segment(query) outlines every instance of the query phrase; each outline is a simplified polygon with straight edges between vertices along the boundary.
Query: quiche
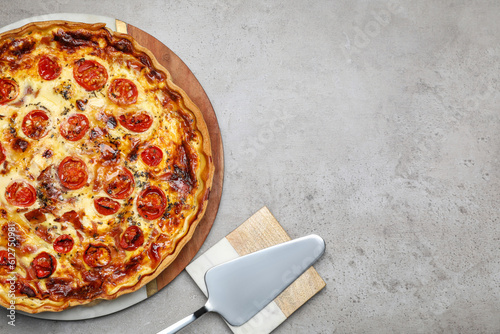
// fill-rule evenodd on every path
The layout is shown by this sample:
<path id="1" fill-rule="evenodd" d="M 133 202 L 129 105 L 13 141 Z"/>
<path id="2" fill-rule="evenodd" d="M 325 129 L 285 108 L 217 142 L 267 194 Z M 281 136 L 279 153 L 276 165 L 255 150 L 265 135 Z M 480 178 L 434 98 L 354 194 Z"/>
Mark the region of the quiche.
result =
<path id="1" fill-rule="evenodd" d="M 184 91 L 173 83 L 167 69 L 161 66 L 150 51 L 141 46 L 129 36 L 111 31 L 102 24 L 87 24 L 62 21 L 49 21 L 30 24 L 0 35 L 0 304 L 31 313 L 46 311 L 60 311 L 72 306 L 85 304 L 98 299 L 112 299 L 138 289 L 153 279 L 174 260 L 193 234 L 206 209 L 214 171 L 211 155 L 209 134 L 201 112 Z"/>

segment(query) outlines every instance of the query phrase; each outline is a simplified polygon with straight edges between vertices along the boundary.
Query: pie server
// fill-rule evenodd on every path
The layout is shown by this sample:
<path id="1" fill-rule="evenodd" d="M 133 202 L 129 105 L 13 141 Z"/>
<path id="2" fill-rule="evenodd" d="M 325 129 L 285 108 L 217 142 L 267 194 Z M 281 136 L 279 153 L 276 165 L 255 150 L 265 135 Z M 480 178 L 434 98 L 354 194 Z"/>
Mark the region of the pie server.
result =
<path id="1" fill-rule="evenodd" d="M 249 320 L 267 305 L 313 264 L 325 251 L 325 241 L 317 235 L 310 235 L 255 252 L 216 266 L 208 270 L 205 275 L 205 281 L 208 293 L 208 300 L 204 306 L 192 314 L 158 333 L 159 334 L 175 333 L 206 313 L 211 312 L 219 313 L 231 326 L 240 326 Z"/>

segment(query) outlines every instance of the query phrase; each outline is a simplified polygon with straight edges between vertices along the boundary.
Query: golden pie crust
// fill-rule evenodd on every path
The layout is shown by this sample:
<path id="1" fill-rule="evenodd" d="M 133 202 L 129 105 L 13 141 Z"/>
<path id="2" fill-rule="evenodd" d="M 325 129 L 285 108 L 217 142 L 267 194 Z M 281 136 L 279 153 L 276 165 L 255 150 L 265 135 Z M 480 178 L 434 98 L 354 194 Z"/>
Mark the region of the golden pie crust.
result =
<path id="1" fill-rule="evenodd" d="M 60 311 L 72 306 L 86 304 L 99 299 L 112 299 L 140 288 L 152 280 L 172 262 L 191 238 L 206 209 L 214 172 L 209 135 L 202 113 L 181 88 L 174 84 L 168 71 L 158 62 L 150 51 L 140 45 L 130 36 L 109 30 L 102 24 L 88 24 L 63 21 L 49 21 L 32 23 L 0 35 L 0 304 L 8 308 L 14 299 L 16 309 L 32 313 L 47 311 Z"/>

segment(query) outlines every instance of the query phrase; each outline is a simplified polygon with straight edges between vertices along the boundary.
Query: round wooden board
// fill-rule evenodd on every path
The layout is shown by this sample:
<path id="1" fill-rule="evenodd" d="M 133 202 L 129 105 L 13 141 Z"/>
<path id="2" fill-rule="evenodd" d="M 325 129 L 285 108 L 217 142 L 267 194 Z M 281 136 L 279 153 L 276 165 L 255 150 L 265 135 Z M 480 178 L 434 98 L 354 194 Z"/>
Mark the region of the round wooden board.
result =
<path id="1" fill-rule="evenodd" d="M 181 59 L 165 45 L 155 38 L 142 30 L 129 24 L 117 21 L 117 28 L 122 24 L 126 24 L 127 33 L 133 37 L 138 43 L 147 48 L 152 52 L 160 63 L 170 72 L 173 82 L 183 89 L 193 101 L 200 109 L 203 115 L 209 131 L 212 150 L 212 158 L 215 168 L 214 178 L 207 208 L 204 216 L 200 222 L 192 238 L 185 246 L 175 261 L 164 270 L 152 283 L 148 284 L 148 297 L 164 287 L 174 279 L 190 262 L 200 249 L 212 227 L 217 214 L 222 193 L 224 165 L 222 139 L 216 115 L 210 101 L 203 88 L 191 71 Z"/>
<path id="2" fill-rule="evenodd" d="M 131 35 L 138 43 L 152 51 L 156 58 L 170 73 L 175 84 L 182 88 L 200 109 L 207 125 L 210 136 L 212 152 L 212 159 L 215 169 L 213 182 L 205 215 L 199 223 L 192 238 L 185 246 L 174 262 L 168 267 L 154 280 L 139 290 L 121 297 L 114 300 L 97 300 L 88 304 L 68 309 L 61 312 L 43 312 L 34 314 L 18 312 L 36 318 L 55 320 L 75 320 L 90 319 L 110 314 L 124 309 L 139 302 L 152 295 L 164 287 L 180 274 L 191 261 L 200 249 L 212 227 L 217 214 L 222 193 L 224 165 L 222 139 L 216 115 L 210 101 L 203 88 L 194 75 L 182 60 L 166 46 L 155 38 L 142 30 L 119 20 L 109 17 L 90 14 L 64 13 L 54 13 L 24 19 L 0 28 L 2 32 L 18 28 L 32 22 L 56 20 L 66 20 L 75 22 L 98 23 L 104 22 L 110 29 Z"/>

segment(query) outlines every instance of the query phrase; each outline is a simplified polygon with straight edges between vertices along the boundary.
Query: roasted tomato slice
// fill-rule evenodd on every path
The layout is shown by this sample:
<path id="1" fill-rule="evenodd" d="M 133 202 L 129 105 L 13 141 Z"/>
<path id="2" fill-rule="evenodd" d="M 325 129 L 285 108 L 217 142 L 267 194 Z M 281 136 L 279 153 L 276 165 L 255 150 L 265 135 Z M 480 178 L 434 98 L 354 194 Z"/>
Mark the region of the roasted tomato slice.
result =
<path id="1" fill-rule="evenodd" d="M 115 79 L 112 81 L 108 90 L 108 98 L 115 103 L 119 105 L 130 105 L 136 102 L 138 94 L 137 86 L 131 81 L 127 79 L 119 78 L 121 79 Z"/>
<path id="2" fill-rule="evenodd" d="M 60 130 L 61 135 L 66 139 L 72 141 L 76 141 L 81 139 L 89 129 L 89 120 L 85 115 L 81 114 L 76 114 L 71 116 L 61 125 Z"/>
<path id="3" fill-rule="evenodd" d="M 5 193 L 5 200 L 12 205 L 22 207 L 28 207 L 35 203 L 36 199 L 36 192 L 34 187 L 28 183 L 24 181 L 14 182 L 7 186 Z"/>
<path id="4" fill-rule="evenodd" d="M 78 189 L 82 187 L 86 184 L 88 177 L 87 169 L 86 165 L 84 161 L 78 158 L 74 157 L 66 157 L 60 164 L 58 168 L 58 175 L 62 185 L 67 188 L 73 190 Z"/>
<path id="5" fill-rule="evenodd" d="M 122 235 L 120 242 L 120 245 L 122 249 L 131 251 L 136 249 L 141 246 L 144 242 L 144 236 L 142 230 L 137 226 L 131 226 L 126 229 L 126 230 Z"/>
<path id="6" fill-rule="evenodd" d="M 33 110 L 26 115 L 23 119 L 22 126 L 22 130 L 25 135 L 29 138 L 36 140 L 40 139 L 47 135 L 48 131 L 49 122 L 49 117 L 44 110 Z"/>
<path id="7" fill-rule="evenodd" d="M 86 264 L 92 267 L 104 267 L 110 262 L 111 258 L 111 253 L 108 247 L 104 245 L 90 245 L 85 252 L 84 256 L 84 260 Z"/>
<path id="8" fill-rule="evenodd" d="M 160 163 L 163 158 L 163 154 L 161 150 L 161 149 L 156 146 L 150 146 L 144 150 L 141 154 L 141 158 L 145 164 L 146 164 L 150 166 L 156 166 Z"/>
<path id="9" fill-rule="evenodd" d="M 106 215 L 111 215 L 115 213 L 119 210 L 121 206 L 119 202 L 116 201 L 106 197 L 99 197 L 95 199 L 94 200 L 94 205 L 96 210 L 99 214 Z"/>
<path id="10" fill-rule="evenodd" d="M 105 191 L 111 198 L 118 199 L 123 199 L 131 195 L 135 186 L 134 178 L 131 172 L 127 169 L 123 167 L 119 167 L 111 170 L 106 177 Z"/>
<path id="11" fill-rule="evenodd" d="M 8 79 L 0 79 L 0 105 L 5 104 L 14 100 L 18 96 L 19 92 L 19 88 L 16 82 L 12 80 Z"/>
<path id="12" fill-rule="evenodd" d="M 156 186 L 149 186 L 140 193 L 137 198 L 137 208 L 139 215 L 146 219 L 151 220 L 156 219 L 162 216 L 166 208 L 167 204 L 167 199 L 164 193 L 161 189 Z"/>
<path id="13" fill-rule="evenodd" d="M 50 254 L 46 252 L 42 252 L 36 256 L 31 265 L 34 270 L 36 274 L 37 278 L 41 279 L 49 277 L 56 269 L 57 265 L 57 260 Z"/>
<path id="14" fill-rule="evenodd" d="M 2 164 L 6 159 L 6 157 L 4 149 L 1 143 L 0 144 L 0 164 Z"/>
<path id="15" fill-rule="evenodd" d="M 9 252 L 6 250 L 0 250 L 0 274 L 5 274 L 14 270 L 16 266 L 16 258 L 12 257 L 13 253 L 10 258 L 9 256 Z"/>
<path id="16" fill-rule="evenodd" d="M 73 75 L 78 84 L 88 91 L 92 91 L 97 90 L 101 88 L 106 84 L 108 77 L 107 71 L 105 67 L 99 63 L 95 61 L 91 60 L 79 60 L 76 64 L 73 70 Z"/>
<path id="17" fill-rule="evenodd" d="M 73 238 L 69 235 L 61 235 L 54 241 L 53 246 L 54 250 L 59 253 L 66 253 L 70 252 L 73 247 L 74 243 L 74 242 Z"/>
<path id="18" fill-rule="evenodd" d="M 62 68 L 57 61 L 57 60 L 48 56 L 42 56 L 39 61 L 38 64 L 38 72 L 39 74 L 43 79 L 48 81 L 56 79 L 61 74 Z"/>
<path id="19" fill-rule="evenodd" d="M 153 118 L 145 111 L 138 112 L 128 112 L 119 116 L 119 121 L 122 126 L 131 131 L 139 133 L 147 131 L 151 126 L 153 122 Z"/>

